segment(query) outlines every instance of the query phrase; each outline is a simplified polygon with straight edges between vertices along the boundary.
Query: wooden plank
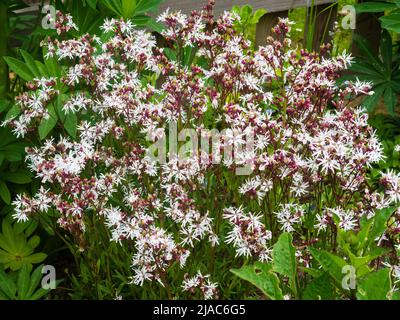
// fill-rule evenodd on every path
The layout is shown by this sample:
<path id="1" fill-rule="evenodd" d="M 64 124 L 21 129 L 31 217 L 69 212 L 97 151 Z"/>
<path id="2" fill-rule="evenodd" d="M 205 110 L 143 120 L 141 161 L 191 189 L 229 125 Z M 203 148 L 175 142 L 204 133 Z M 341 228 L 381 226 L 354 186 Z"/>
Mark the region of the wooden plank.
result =
<path id="1" fill-rule="evenodd" d="M 316 7 L 317 13 L 317 17 L 315 23 L 315 28 L 313 40 L 313 49 L 319 53 L 320 45 L 329 43 L 331 40 L 330 31 L 332 31 L 334 22 L 336 18 L 337 12 L 337 6 L 330 7 L 330 4 L 323 4 Z"/>
<path id="2" fill-rule="evenodd" d="M 268 12 L 278 12 L 288 10 L 298 7 L 300 7 L 309 5 L 313 2 L 309 0 L 216 0 L 215 9 L 215 13 L 219 14 L 226 10 L 230 10 L 234 5 L 242 6 L 247 4 L 251 5 L 255 9 L 259 9 L 263 8 L 268 10 Z M 160 12 L 162 12 L 168 8 L 169 6 L 171 10 L 180 10 L 185 13 L 189 13 L 193 10 L 199 10 L 203 8 L 207 2 L 206 0 L 165 0 L 165 2 L 160 5 Z M 334 0 L 315 0 L 315 4 L 323 4 L 335 2 Z"/>
<path id="3" fill-rule="evenodd" d="M 273 12 L 265 14 L 259 21 L 256 27 L 256 32 L 255 45 L 257 49 L 260 46 L 266 45 L 268 36 L 271 35 L 271 30 L 278 22 L 279 18 L 284 18 L 288 16 L 288 12 L 286 9 L 285 11 Z"/>

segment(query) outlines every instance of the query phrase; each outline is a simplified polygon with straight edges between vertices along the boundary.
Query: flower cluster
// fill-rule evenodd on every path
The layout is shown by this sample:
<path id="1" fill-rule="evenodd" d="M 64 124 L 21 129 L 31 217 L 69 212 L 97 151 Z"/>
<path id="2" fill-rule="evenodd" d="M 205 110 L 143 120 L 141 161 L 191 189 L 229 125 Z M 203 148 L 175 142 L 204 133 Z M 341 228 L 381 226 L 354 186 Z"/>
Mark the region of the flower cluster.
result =
<path id="1" fill-rule="evenodd" d="M 262 261 L 270 261 L 272 241 L 283 231 L 305 236 L 295 239 L 296 255 L 301 263 L 308 264 L 309 256 L 303 241 L 314 244 L 317 235 L 357 229 L 363 217 L 371 218 L 376 210 L 400 201 L 399 175 L 389 172 L 382 175 L 381 185 L 387 190 L 380 194 L 367 178 L 367 170 L 383 158 L 382 147 L 361 108 L 355 109 L 349 105 L 349 99 L 368 92 L 370 84 L 357 82 L 340 87 L 335 82 L 352 60 L 346 53 L 330 59 L 291 46 L 290 21 L 282 18 L 265 46 L 253 52 L 249 42 L 233 27 L 239 16 L 226 12 L 214 20 L 211 0 L 205 9 L 187 16 L 179 12 L 166 12 L 158 18 L 165 26 L 166 48 L 157 48 L 154 35 L 137 28 L 129 21 L 111 19 L 104 22 L 102 38 L 89 35 L 61 41 L 50 39 L 44 43 L 49 56 L 66 63 L 66 71 L 61 78 L 35 79 L 18 101 L 21 114 L 6 121 L 19 137 L 29 134 L 47 117 L 55 99 L 66 115 L 73 114 L 78 118 L 78 133 L 75 139 L 54 135 L 40 146 L 27 149 L 27 162 L 43 186 L 35 196 L 20 195 L 14 202 L 17 220 L 25 220 L 38 213 L 53 209 L 59 213 L 58 225 L 74 235 L 83 251 L 88 215 L 97 217 L 110 231 L 112 240 L 128 247 L 132 255 L 133 283 L 139 285 L 155 279 L 166 286 L 168 270 L 176 264 L 184 268 L 203 256 L 205 247 L 228 254 L 227 245 L 236 249 L 236 259 L 244 257 Z M 232 148 L 236 160 L 225 156 L 221 163 L 211 162 L 215 148 L 205 153 L 193 152 L 182 159 L 169 151 L 163 164 L 146 154 L 150 143 L 162 141 L 166 128 L 176 122 L 178 130 L 229 129 L 239 134 L 220 136 L 220 151 Z M 200 274 L 184 281 L 184 292 L 199 288 L 206 299 L 216 296 L 216 285 Z M 249 178 L 235 175 L 235 168 L 245 164 L 251 167 Z M 254 137 L 254 149 L 246 148 L 248 135 Z M 56 99 L 61 87 L 68 89 L 61 99 Z M 72 26 L 68 18 L 62 22 Z"/>
<path id="2" fill-rule="evenodd" d="M 199 270 L 196 275 L 190 278 L 186 275 L 182 285 L 183 290 L 192 294 L 195 294 L 197 290 L 202 294 L 205 300 L 214 299 L 218 297 L 218 284 L 210 281 L 210 275 L 203 275 Z"/>

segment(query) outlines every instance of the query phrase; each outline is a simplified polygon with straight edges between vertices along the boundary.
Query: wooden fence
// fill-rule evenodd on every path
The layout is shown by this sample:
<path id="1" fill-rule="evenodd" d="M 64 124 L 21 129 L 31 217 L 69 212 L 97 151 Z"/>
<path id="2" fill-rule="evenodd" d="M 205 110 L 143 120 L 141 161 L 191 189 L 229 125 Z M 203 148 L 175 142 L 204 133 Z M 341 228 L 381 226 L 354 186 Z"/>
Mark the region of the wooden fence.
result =
<path id="1" fill-rule="evenodd" d="M 310 7 L 312 0 L 216 0 L 215 13 L 218 14 L 226 10 L 230 10 L 234 5 L 242 6 L 247 4 L 252 6 L 256 10 L 262 8 L 266 9 L 267 13 L 260 19 L 256 29 L 256 46 L 264 44 L 272 26 L 278 21 L 278 17 L 287 17 L 289 10 L 299 7 Z M 331 28 L 337 16 L 337 6 L 333 6 L 330 10 L 324 10 L 337 0 L 314 0 L 318 14 L 315 34 L 317 35 L 314 39 L 313 48 L 318 49 L 319 44 L 328 41 L 329 33 L 323 32 L 326 25 Z M 377 14 L 361 14 L 357 16 L 356 31 L 370 41 L 373 48 L 377 53 L 380 33 L 380 26 Z M 165 0 L 160 6 L 160 11 L 165 11 L 168 7 L 172 10 L 180 10 L 186 14 L 193 10 L 199 10 L 206 4 L 207 0 Z M 34 12 L 38 10 L 38 0 L 25 0 L 25 2 L 30 4 L 31 8 L 27 10 Z M 357 56 L 357 48 L 354 47 L 352 51 Z M 325 35 L 324 39 L 321 38 Z M 362 2 L 363 0 L 357 1 Z"/>

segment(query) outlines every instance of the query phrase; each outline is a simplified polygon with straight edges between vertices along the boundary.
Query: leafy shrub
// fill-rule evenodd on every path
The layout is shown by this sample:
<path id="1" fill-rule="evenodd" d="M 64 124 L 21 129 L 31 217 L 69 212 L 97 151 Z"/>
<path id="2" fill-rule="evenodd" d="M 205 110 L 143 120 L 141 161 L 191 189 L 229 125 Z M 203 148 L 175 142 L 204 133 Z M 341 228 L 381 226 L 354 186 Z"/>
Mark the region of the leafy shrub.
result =
<path id="1" fill-rule="evenodd" d="M 203 10 L 189 15 L 165 12 L 158 19 L 165 27 L 166 49 L 158 48 L 154 37 L 149 33 L 135 28 L 130 20 L 107 19 L 102 26 L 103 34 L 99 36 L 87 34 L 74 39 L 49 39 L 43 43 L 48 60 L 59 61 L 59 76 L 34 78 L 5 121 L 17 136 L 43 141 L 27 149 L 26 160 L 42 186 L 35 195 L 20 194 L 15 201 L 15 220 L 24 221 L 40 216 L 57 226 L 57 231 L 75 256 L 81 278 L 72 277 L 79 297 L 93 296 L 94 289 L 98 298 L 111 298 L 115 296 L 150 298 L 183 298 L 248 297 L 250 289 L 228 270 L 257 285 L 265 296 L 273 299 L 346 297 L 347 293 L 329 293 L 321 285 L 338 288 L 345 256 L 353 264 L 362 280 L 357 293 L 351 291 L 347 296 L 363 298 L 375 297 L 369 291 L 375 282 L 386 279 L 380 297 L 396 290 L 389 267 L 397 271 L 399 238 L 399 214 L 395 206 L 399 200 L 400 175 L 390 171 L 383 173 L 378 183 L 371 184 L 367 174 L 372 165 L 383 159 L 382 147 L 363 110 L 348 104 L 359 95 L 369 94 L 370 85 L 359 81 L 340 87 L 336 85 L 340 72 L 350 65 L 351 57 L 345 54 L 329 59 L 291 46 L 290 21 L 281 19 L 267 45 L 255 51 L 238 30 L 238 14 L 226 12 L 214 21 L 212 0 Z M 61 35 L 77 29 L 71 17 L 58 13 L 57 32 Z M 210 143 L 211 133 L 206 129 L 226 132 Z M 175 124 L 179 133 L 178 141 L 172 136 Z M 208 146 L 198 151 L 198 141 Z M 378 270 L 369 277 L 372 266 Z M 67 117 L 75 119 L 66 126 Z M 61 128 L 61 137 L 54 129 Z M 375 237 L 365 239 L 369 232 Z M 164 149 L 168 141 L 169 153 Z"/>

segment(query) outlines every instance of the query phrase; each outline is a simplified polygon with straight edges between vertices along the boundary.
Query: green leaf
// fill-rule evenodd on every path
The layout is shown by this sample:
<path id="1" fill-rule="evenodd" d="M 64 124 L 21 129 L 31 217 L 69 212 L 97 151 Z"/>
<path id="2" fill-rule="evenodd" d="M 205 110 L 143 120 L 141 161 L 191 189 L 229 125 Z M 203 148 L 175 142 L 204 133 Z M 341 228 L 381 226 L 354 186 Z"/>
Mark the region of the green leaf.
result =
<path id="1" fill-rule="evenodd" d="M 151 17 L 144 15 L 140 15 L 133 17 L 131 20 L 133 24 L 139 27 L 143 27 L 147 25 L 150 22 L 151 18 Z"/>
<path id="2" fill-rule="evenodd" d="M 296 276 L 296 268 L 295 249 L 292 243 L 292 237 L 290 233 L 284 233 L 280 235 L 278 240 L 275 244 L 273 250 L 273 270 L 276 272 L 288 277 L 293 278 Z"/>
<path id="3" fill-rule="evenodd" d="M 380 85 L 373 88 L 374 94 L 365 98 L 362 104 L 370 113 L 374 111 L 378 103 L 382 97 L 383 93 L 385 90 L 385 85 Z"/>
<path id="4" fill-rule="evenodd" d="M 263 9 L 258 9 L 254 14 L 251 21 L 253 25 L 254 24 L 257 24 L 262 17 L 267 13 L 267 10 Z"/>
<path id="5" fill-rule="evenodd" d="M 76 138 L 77 128 L 77 117 L 75 113 L 69 112 L 66 116 L 65 122 L 63 124 L 65 129 L 72 138 Z"/>
<path id="6" fill-rule="evenodd" d="M 344 266 L 348 264 L 345 260 L 326 251 L 322 250 L 318 250 L 314 248 L 309 248 L 310 251 L 314 259 L 318 261 L 324 271 L 328 273 L 335 281 L 338 287 L 341 287 L 342 278 L 343 278 L 342 270 Z"/>
<path id="7" fill-rule="evenodd" d="M 119 1 L 105 0 L 101 0 L 101 3 L 107 7 L 110 10 L 114 13 L 119 17 L 123 16 L 122 15 L 122 11 L 121 2 Z"/>
<path id="8" fill-rule="evenodd" d="M 273 300 L 282 300 L 283 298 L 282 292 L 279 286 L 279 279 L 276 274 L 272 272 L 272 268 L 271 265 L 264 263 L 257 262 L 253 265 L 249 266 L 244 266 L 239 269 L 231 269 L 230 271 L 237 276 L 251 283 L 261 290 L 266 296 Z"/>
<path id="9" fill-rule="evenodd" d="M 139 0 L 135 9 L 135 13 L 138 14 L 154 11 L 163 0 Z"/>
<path id="10" fill-rule="evenodd" d="M 30 281 L 29 288 L 27 294 L 28 297 L 32 296 L 35 290 L 39 284 L 42 278 L 43 263 L 34 270 L 31 276 Z"/>
<path id="11" fill-rule="evenodd" d="M 97 0 L 86 0 L 86 2 L 89 6 L 90 7 L 95 10 L 96 10 Z"/>
<path id="12" fill-rule="evenodd" d="M 325 273 L 319 277 L 314 279 L 308 284 L 303 293 L 302 299 L 307 300 L 334 300 L 334 289 L 331 283 L 330 276 L 326 273 Z"/>
<path id="13" fill-rule="evenodd" d="M 11 103 L 9 103 L 11 102 L 5 99 L 1 99 L 0 102 L 0 113 L 8 109 Z"/>
<path id="14" fill-rule="evenodd" d="M 40 263 L 44 261 L 46 259 L 47 255 L 44 253 L 37 253 L 33 254 L 23 258 L 24 262 L 32 263 L 32 264 L 36 263 Z"/>
<path id="15" fill-rule="evenodd" d="M 37 247 L 40 243 L 40 237 L 36 235 L 32 237 L 31 237 L 28 242 L 27 245 L 33 249 Z"/>
<path id="16" fill-rule="evenodd" d="M 395 113 L 395 107 L 397 104 L 397 96 L 394 90 L 389 86 L 390 87 L 387 87 L 384 93 L 384 100 L 385 106 L 389 113 L 389 114 L 394 115 Z"/>
<path id="17" fill-rule="evenodd" d="M 18 116 L 21 112 L 21 110 L 18 105 L 14 104 L 9 110 L 6 115 L 5 118 L 5 120 L 9 120 L 14 118 Z"/>
<path id="18" fill-rule="evenodd" d="M 130 18 L 135 14 L 136 4 L 136 0 L 121 0 L 121 9 L 122 17 L 126 19 L 126 18 Z"/>
<path id="19" fill-rule="evenodd" d="M 48 109 L 49 114 L 49 118 L 47 119 L 42 119 L 39 126 L 39 136 L 41 140 L 45 139 L 46 137 L 51 131 L 55 126 L 57 123 L 57 115 L 55 111 L 53 106 L 50 105 Z"/>
<path id="20" fill-rule="evenodd" d="M 357 291 L 356 295 L 358 299 L 363 300 L 387 300 L 389 292 L 391 289 L 390 271 L 389 268 L 385 268 L 369 274 L 364 277 L 358 282 Z"/>
<path id="21" fill-rule="evenodd" d="M 34 76 L 26 64 L 12 57 L 5 57 L 7 56 L 3 57 L 6 62 L 11 70 L 13 71 L 24 80 L 27 81 L 33 80 Z"/>
<path id="22" fill-rule="evenodd" d="M 38 78 L 42 76 L 42 75 L 37 66 L 34 59 L 29 53 L 24 50 L 20 49 L 20 52 L 22 56 L 25 61 L 26 65 L 29 69 L 31 73 L 32 74 L 36 77 Z"/>
<path id="23" fill-rule="evenodd" d="M 26 300 L 27 298 L 27 294 L 29 290 L 30 280 L 30 269 L 28 265 L 24 265 L 19 271 L 17 283 L 18 293 L 18 299 L 21 300 Z"/>
<path id="24" fill-rule="evenodd" d="M 273 248 L 272 257 L 273 255 L 273 270 L 281 275 L 289 277 L 291 281 L 291 288 L 297 296 L 296 280 L 297 276 L 297 266 L 295 254 L 295 249 L 292 243 L 292 235 L 289 233 L 282 233 Z"/>
<path id="25" fill-rule="evenodd" d="M 0 196 L 2 199 L 6 204 L 10 204 L 11 202 L 11 197 L 10 192 L 5 182 L 1 180 L 0 181 Z"/>
<path id="26" fill-rule="evenodd" d="M 7 172 L 2 175 L 3 178 L 8 181 L 13 183 L 20 184 L 26 184 L 31 182 L 32 181 L 30 172 L 23 170 L 19 170 L 21 171 L 13 172 Z"/>
<path id="27" fill-rule="evenodd" d="M 387 73 L 391 73 L 392 65 L 392 39 L 390 34 L 387 30 L 383 30 L 381 36 L 380 47 L 380 51 L 385 68 Z"/>
<path id="28" fill-rule="evenodd" d="M 355 5 L 356 11 L 358 13 L 365 13 L 382 12 L 386 10 L 393 9 L 397 7 L 394 3 L 386 2 L 366 2 L 364 3 L 360 3 Z"/>
<path id="29" fill-rule="evenodd" d="M 384 28 L 390 31 L 397 32 L 395 33 L 400 33 L 400 13 L 395 13 L 385 16 L 379 18 L 381 22 L 382 28 Z"/>
<path id="30" fill-rule="evenodd" d="M 30 300 L 37 300 L 41 298 L 47 294 L 49 293 L 50 289 L 45 289 L 41 288 L 38 290 L 33 294 L 32 295 L 29 299 Z"/>
<path id="31" fill-rule="evenodd" d="M 377 56 L 373 51 L 366 39 L 357 34 L 354 34 L 353 39 L 356 45 L 367 59 L 369 60 L 373 67 L 378 69 L 381 65 L 381 63 L 378 59 Z"/>
<path id="32" fill-rule="evenodd" d="M 9 299 L 15 299 L 15 296 L 17 288 L 14 282 L 8 276 L 1 267 L 0 270 L 0 289 L 6 294 Z"/>
<path id="33" fill-rule="evenodd" d="M 376 211 L 374 218 L 374 222 L 370 232 L 369 231 L 368 237 L 368 241 L 366 247 L 368 247 L 374 242 L 376 237 L 381 237 L 386 228 L 386 223 L 389 218 L 397 208 L 397 206 L 393 207 L 390 207 L 379 210 Z"/>

